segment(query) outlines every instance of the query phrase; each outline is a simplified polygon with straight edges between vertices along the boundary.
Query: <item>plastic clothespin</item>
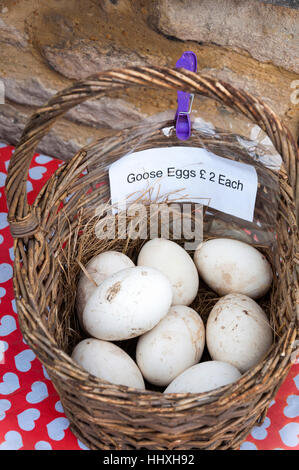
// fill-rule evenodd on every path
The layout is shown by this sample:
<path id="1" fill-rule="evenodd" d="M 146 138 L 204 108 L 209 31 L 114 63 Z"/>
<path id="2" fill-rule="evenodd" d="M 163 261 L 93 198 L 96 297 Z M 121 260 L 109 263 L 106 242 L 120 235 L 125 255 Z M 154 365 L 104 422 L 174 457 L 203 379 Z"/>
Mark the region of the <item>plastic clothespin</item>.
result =
<path id="1" fill-rule="evenodd" d="M 190 115 L 192 107 L 194 96 L 193 94 L 189 94 L 188 92 L 178 91 L 177 94 L 177 100 L 178 106 L 175 117 L 176 127 L 176 135 L 178 139 L 182 140 L 186 140 L 190 137 L 191 133 L 191 124 Z M 182 55 L 176 64 L 176 68 L 184 68 L 190 71 L 197 72 L 197 58 L 195 53 L 191 51 L 185 51 Z"/>

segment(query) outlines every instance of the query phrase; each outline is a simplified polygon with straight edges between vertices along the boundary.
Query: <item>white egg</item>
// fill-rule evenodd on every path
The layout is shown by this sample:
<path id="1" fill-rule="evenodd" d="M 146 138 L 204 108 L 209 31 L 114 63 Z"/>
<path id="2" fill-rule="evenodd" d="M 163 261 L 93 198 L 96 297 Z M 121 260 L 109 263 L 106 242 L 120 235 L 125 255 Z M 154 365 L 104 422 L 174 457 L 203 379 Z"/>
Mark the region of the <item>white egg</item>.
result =
<path id="1" fill-rule="evenodd" d="M 99 286 L 106 278 L 119 271 L 126 268 L 133 267 L 134 263 L 129 257 L 122 253 L 113 250 L 101 253 L 90 260 L 85 267 L 86 270 L 95 283 L 95 284 L 89 279 L 83 271 L 81 272 L 78 284 L 76 300 L 76 311 L 81 324 L 82 326 L 82 314 L 87 301 L 98 285 Z"/>
<path id="2" fill-rule="evenodd" d="M 136 351 L 136 361 L 143 375 L 150 383 L 163 386 L 167 385 L 178 375 L 186 369 L 199 362 L 203 352 L 205 341 L 205 331 L 203 321 L 197 312 L 186 306 L 172 306 L 166 316 L 150 331 L 139 338 Z"/>
<path id="3" fill-rule="evenodd" d="M 198 273 L 195 265 L 192 259 L 186 251 L 181 246 L 174 242 L 163 238 L 156 238 L 147 242 L 142 248 L 139 254 L 137 264 L 139 266 L 147 266 L 155 268 L 162 272 L 170 280 L 173 290 L 173 305 L 190 305 L 195 298 L 197 294 L 199 282 Z"/>
<path id="4" fill-rule="evenodd" d="M 219 361 L 207 361 L 195 365 L 186 370 L 172 381 L 163 393 L 201 393 L 210 391 L 237 381 L 241 376 L 241 375 L 237 368 L 230 364 Z"/>
<path id="5" fill-rule="evenodd" d="M 172 288 L 170 282 L 164 274 L 155 269 L 147 267 L 132 267 L 114 274 L 102 282 L 100 286 L 96 289 L 88 301 L 83 312 L 83 325 L 86 331 L 95 338 L 113 341 L 132 338 L 140 335 L 151 329 L 168 313 L 172 300 Z"/>
<path id="6" fill-rule="evenodd" d="M 140 389 L 145 389 L 144 381 L 141 373 L 136 364 L 127 353 L 113 343 L 92 338 L 84 340 L 77 344 L 72 354 L 72 359 L 88 372 L 99 378 L 114 384 L 123 385 Z"/>
<path id="7" fill-rule="evenodd" d="M 208 240 L 199 245 L 194 254 L 194 260 L 200 275 L 209 287 L 221 296 L 231 293 L 239 293 L 244 294 L 252 298 L 258 298 L 264 295 L 270 287 L 272 280 L 272 271 L 269 263 L 263 254 L 252 246 L 241 241 L 221 238 Z"/>
<path id="8" fill-rule="evenodd" d="M 206 334 L 207 346 L 210 354 L 213 359 L 230 363 L 236 367 L 242 372 L 246 371 L 257 364 L 264 356 L 270 348 L 273 338 L 272 331 L 267 316 L 258 304 L 250 298 L 241 294 L 229 294 L 219 300 L 215 305 L 209 315 L 206 327 Z"/>

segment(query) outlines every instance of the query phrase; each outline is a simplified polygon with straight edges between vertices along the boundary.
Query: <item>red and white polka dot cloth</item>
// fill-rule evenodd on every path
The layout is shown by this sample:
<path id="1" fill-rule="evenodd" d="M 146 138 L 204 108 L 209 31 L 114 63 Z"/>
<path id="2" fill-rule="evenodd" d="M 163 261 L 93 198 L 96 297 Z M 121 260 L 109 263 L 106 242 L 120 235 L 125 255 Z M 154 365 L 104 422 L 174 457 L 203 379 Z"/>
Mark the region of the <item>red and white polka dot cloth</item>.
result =
<path id="1" fill-rule="evenodd" d="M 45 370 L 35 355 L 24 342 L 19 328 L 12 285 L 13 267 L 13 243 L 7 220 L 7 210 L 5 194 L 5 183 L 9 161 L 14 148 L 0 144 L 0 334 L 0 450 L 49 450 L 74 450 L 87 449 L 71 432 L 59 398 Z M 270 408 L 262 426 L 254 427 L 241 448 L 255 450 L 299 450 L 299 364 L 295 364 L 281 387 Z M 32 202 L 45 182 L 58 166 L 60 162 L 51 158 L 36 154 L 30 167 L 27 185 L 29 204 Z"/>

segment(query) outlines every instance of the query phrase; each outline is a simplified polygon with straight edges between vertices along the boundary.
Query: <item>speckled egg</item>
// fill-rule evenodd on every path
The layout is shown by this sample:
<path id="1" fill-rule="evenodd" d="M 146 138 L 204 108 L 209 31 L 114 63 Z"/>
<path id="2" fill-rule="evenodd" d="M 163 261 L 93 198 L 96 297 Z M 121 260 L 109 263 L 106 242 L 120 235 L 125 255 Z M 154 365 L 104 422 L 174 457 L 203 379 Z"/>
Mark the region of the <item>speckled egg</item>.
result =
<path id="1" fill-rule="evenodd" d="M 194 261 L 201 277 L 209 287 L 221 296 L 231 293 L 239 293 L 244 294 L 254 299 L 262 296 L 269 290 L 272 280 L 272 272 L 271 267 L 265 256 L 253 246 L 237 240 L 220 238 L 208 240 L 202 243 L 198 246 L 194 254 Z"/>
<path id="2" fill-rule="evenodd" d="M 195 365 L 186 370 L 171 382 L 164 392 L 165 394 L 172 393 L 200 393 L 207 392 L 232 383 L 238 380 L 241 376 L 241 374 L 236 367 L 227 363 L 219 361 L 207 361 Z"/>
<path id="3" fill-rule="evenodd" d="M 209 315 L 206 327 L 206 336 L 207 346 L 210 354 L 213 359 L 230 363 L 242 372 L 246 371 L 257 364 L 265 355 L 271 346 L 273 339 L 272 330 L 267 317 L 265 313 L 262 309 L 253 299 L 241 294 L 228 294 L 219 300 L 215 305 Z"/>
<path id="4" fill-rule="evenodd" d="M 81 272 L 78 284 L 76 300 L 76 309 L 79 320 L 82 326 L 82 314 L 87 301 L 90 297 L 96 288 L 98 286 L 107 278 L 120 270 L 134 266 L 133 262 L 129 257 L 122 253 L 111 250 L 99 254 L 90 260 L 85 267 L 86 270 L 94 282 L 92 282 L 82 270 Z"/>
<path id="5" fill-rule="evenodd" d="M 205 341 L 205 331 L 203 322 L 198 313 L 189 307 L 185 306 L 172 306 L 166 316 L 150 331 L 139 338 L 136 351 L 136 361 L 144 377 L 152 384 L 163 386 L 168 385 L 176 376 L 189 367 L 197 363 L 200 359 L 203 352 Z"/>
<path id="6" fill-rule="evenodd" d="M 72 356 L 73 360 L 79 364 L 84 369 L 91 374 L 99 378 L 107 381 L 111 383 L 141 389 L 145 388 L 142 375 L 136 364 L 127 353 L 113 343 L 108 342 L 92 338 L 88 338 L 77 344 L 73 351 Z"/>
<path id="7" fill-rule="evenodd" d="M 148 266 L 159 270 L 168 278 L 171 283 L 173 290 L 173 305 L 190 305 L 195 298 L 197 294 L 199 283 L 198 273 L 195 265 L 190 255 L 181 246 L 174 242 L 163 238 L 156 238 L 147 242 L 140 251 L 137 263 L 138 266 Z"/>
<path id="8" fill-rule="evenodd" d="M 104 340 L 115 341 L 132 338 L 141 335 L 154 327 L 168 312 L 172 302 L 172 287 L 167 277 L 162 273 L 154 268 L 146 267 L 133 267 L 117 272 L 102 282 L 95 290 L 87 302 L 83 312 L 83 325 L 85 330 L 93 337 Z"/>

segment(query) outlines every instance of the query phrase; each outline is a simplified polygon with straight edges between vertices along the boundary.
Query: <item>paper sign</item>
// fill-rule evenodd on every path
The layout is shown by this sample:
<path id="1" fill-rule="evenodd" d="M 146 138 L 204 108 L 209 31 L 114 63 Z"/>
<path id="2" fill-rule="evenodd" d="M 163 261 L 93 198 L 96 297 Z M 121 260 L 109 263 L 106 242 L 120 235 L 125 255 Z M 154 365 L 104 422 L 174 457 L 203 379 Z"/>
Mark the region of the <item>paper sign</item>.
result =
<path id="1" fill-rule="evenodd" d="M 234 161 L 220 157 L 202 148 L 186 147 L 168 147 L 144 150 L 127 155 L 111 165 L 109 171 L 111 198 L 111 204 L 125 207 L 126 203 L 136 201 L 151 187 L 151 201 L 156 202 L 164 202 L 167 195 L 168 201 L 196 202 L 248 221 L 253 221 L 258 179 L 254 166 Z"/>

